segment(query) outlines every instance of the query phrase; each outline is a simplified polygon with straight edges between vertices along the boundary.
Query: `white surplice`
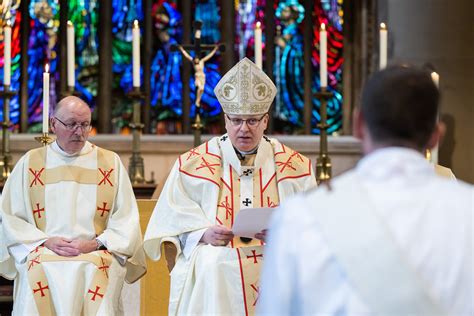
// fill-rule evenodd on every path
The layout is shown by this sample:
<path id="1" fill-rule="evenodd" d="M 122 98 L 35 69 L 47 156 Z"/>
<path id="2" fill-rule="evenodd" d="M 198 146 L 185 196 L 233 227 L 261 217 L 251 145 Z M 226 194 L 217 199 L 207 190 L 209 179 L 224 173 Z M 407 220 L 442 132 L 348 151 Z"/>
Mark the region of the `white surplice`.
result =
<path id="1" fill-rule="evenodd" d="M 71 239 L 93 239 L 97 236 L 93 221 L 100 202 L 96 201 L 97 184 L 86 184 L 68 180 L 44 185 L 46 226 L 43 231 L 37 228 L 30 203 L 29 188 L 31 184 L 28 178 L 30 151 L 20 159 L 13 170 L 4 188 L 1 207 L 2 231 L 0 250 L 0 274 L 15 280 L 14 301 L 13 314 L 18 315 L 36 315 L 38 311 L 28 279 L 28 266 L 27 256 L 48 238 L 56 236 Z M 134 282 L 146 272 L 138 210 L 131 184 L 126 171 L 118 156 L 112 153 L 113 161 L 109 181 L 117 186 L 104 230 L 97 238 L 104 244 L 113 256 L 110 266 L 105 267 L 108 277 L 108 286 L 97 313 L 99 315 L 122 314 L 121 292 L 124 281 Z M 84 300 L 88 298 L 89 285 L 98 268 L 88 261 L 57 261 L 41 263 L 46 274 L 56 315 L 81 315 Z M 98 147 L 86 141 L 84 148 L 76 155 L 66 154 L 55 142 L 47 147 L 45 170 L 66 166 L 80 167 L 97 173 L 97 163 Z M 7 269 L 14 258 L 15 269 Z M 45 255 L 53 254 L 49 249 L 43 249 Z"/>
<path id="2" fill-rule="evenodd" d="M 232 220 L 239 210 L 248 207 L 274 207 L 281 201 L 297 192 L 306 191 L 316 185 L 314 174 L 309 159 L 286 147 L 277 141 L 264 136 L 261 141 L 253 163 L 247 164 L 239 159 L 227 135 L 212 139 L 208 142 L 180 156 L 170 173 L 153 213 L 145 234 L 144 248 L 147 254 L 155 261 L 161 257 L 160 247 L 163 242 L 172 242 L 178 250 L 176 264 L 171 273 L 171 284 L 169 314 L 224 314 L 240 315 L 251 314 L 258 299 L 260 262 L 263 262 L 263 244 L 255 239 L 247 245 L 237 237 L 226 247 L 216 247 L 198 242 L 207 227 L 218 224 L 231 228 Z"/>
<path id="3" fill-rule="evenodd" d="M 343 200 L 350 192 L 337 191 L 338 182 L 353 183 L 353 187 L 362 186 L 367 194 L 367 201 L 386 224 L 390 233 L 409 264 L 433 299 L 450 315 L 472 315 L 474 311 L 473 235 L 474 190 L 473 186 L 436 175 L 433 166 L 427 162 L 421 154 L 413 150 L 402 148 L 384 148 L 376 151 L 362 159 L 355 169 L 333 180 L 331 194 Z M 296 197 L 281 206 L 271 224 L 269 241 L 263 273 L 262 288 L 258 310 L 263 315 L 375 315 L 351 281 L 322 232 L 314 214 L 320 207 L 331 208 L 325 201 L 325 194 L 316 190 L 310 194 Z M 375 256 L 367 258 L 367 264 L 378 258 L 374 249 Z M 304 245 L 304 249 L 295 246 L 295 239 Z M 373 275 L 373 278 L 389 278 L 389 276 Z M 386 287 L 397 287 L 395 282 Z M 384 296 L 383 290 L 379 295 Z"/>

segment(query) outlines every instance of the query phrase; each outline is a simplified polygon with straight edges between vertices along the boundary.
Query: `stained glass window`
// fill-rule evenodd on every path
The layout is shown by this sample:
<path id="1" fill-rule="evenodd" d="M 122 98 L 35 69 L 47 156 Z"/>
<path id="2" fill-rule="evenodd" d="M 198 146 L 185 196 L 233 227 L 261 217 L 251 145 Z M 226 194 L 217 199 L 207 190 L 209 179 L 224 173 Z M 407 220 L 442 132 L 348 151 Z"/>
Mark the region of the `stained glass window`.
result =
<path id="1" fill-rule="evenodd" d="M 319 25 L 324 22 L 327 27 L 327 39 L 328 47 L 327 52 L 328 74 L 328 90 L 333 93 L 333 97 L 328 101 L 327 108 L 328 118 L 327 123 L 329 124 L 328 133 L 333 133 L 338 131 L 342 126 L 342 83 L 343 61 L 343 12 L 342 8 L 343 0 L 320 0 L 315 2 L 313 12 L 314 37 L 312 56 L 313 65 L 317 65 L 317 74 L 319 74 Z M 312 124 L 314 133 L 319 133 L 319 129 L 316 128 L 316 123 L 320 121 L 319 110 L 319 101 L 315 99 L 315 106 L 313 110 Z M 315 86 L 319 86 L 319 76 L 316 76 L 318 82 Z"/>
<path id="2" fill-rule="evenodd" d="M 10 120 L 14 125 L 14 129 L 18 129 L 20 116 L 19 107 L 19 95 L 18 95 L 20 84 L 19 78 L 20 76 L 20 31 L 19 33 L 21 18 L 21 13 L 19 10 L 20 1 L 12 1 L 9 10 L 5 9 L 5 15 L 0 15 L 0 25 L 6 25 L 8 20 L 12 26 L 11 57 L 11 84 L 10 89 L 18 93 L 10 100 Z M 4 42 L 3 37 L 4 31 L 2 26 L 0 33 L 1 38 L 0 47 L 1 56 L 0 61 L 0 66 L 2 70 L 0 73 L 0 81 L 3 86 L 4 52 Z M 0 119 L 3 120 L 3 98 L 0 98 L 0 108 L 1 114 Z"/>
<path id="3" fill-rule="evenodd" d="M 152 116 L 152 132 L 161 134 L 181 132 L 182 100 L 181 61 L 181 53 L 170 49 L 173 44 L 181 43 L 182 31 L 182 19 L 180 14 L 174 1 L 157 1 L 152 8 L 152 18 L 153 22 L 155 50 L 156 52 L 152 60 L 151 73 L 151 102 L 153 115 Z"/>
<path id="4" fill-rule="evenodd" d="M 138 20 L 141 26 L 143 25 L 143 12 L 141 0 L 112 0 L 113 11 L 112 20 L 112 31 L 113 37 L 112 46 L 113 68 L 113 91 L 112 126 L 115 133 L 128 131 L 128 124 L 131 119 L 132 113 L 132 102 L 126 95 L 132 88 L 132 28 L 134 20 Z M 143 26 L 139 29 L 143 30 Z"/>
<path id="5" fill-rule="evenodd" d="M 28 55 L 29 59 L 28 68 L 28 108 L 29 126 L 28 130 L 31 132 L 41 132 L 43 82 L 42 75 L 46 62 L 50 65 L 51 80 L 50 81 L 50 107 L 53 109 L 57 101 L 56 89 L 55 85 L 59 78 L 57 51 L 58 50 L 57 39 L 59 23 L 59 0 L 31 0 L 29 8 L 29 12 L 31 20 L 30 25 L 30 33 L 28 43 Z"/>
<path id="6" fill-rule="evenodd" d="M 275 103 L 274 115 L 275 121 L 274 128 L 276 132 L 293 133 L 303 129 L 304 97 L 304 59 L 303 61 L 304 44 L 302 26 L 302 22 L 306 13 L 304 7 L 296 0 L 283 0 L 278 3 L 275 12 L 277 29 L 275 43 L 275 81 L 278 91 Z"/>
<path id="7" fill-rule="evenodd" d="M 98 0 L 70 0 L 68 3 L 68 18 L 75 27 L 75 39 L 76 67 L 75 71 L 76 77 L 76 89 L 84 100 L 88 104 L 93 108 L 95 107 L 98 88 L 98 65 L 99 61 L 98 52 Z"/>
<path id="8" fill-rule="evenodd" d="M 235 41 L 238 59 L 240 60 L 244 57 L 247 57 L 253 60 L 254 54 L 254 32 L 256 23 L 261 21 L 262 34 L 264 34 L 265 25 L 264 10 L 266 0 L 248 0 L 244 1 L 236 1 L 235 14 L 236 29 L 235 34 Z M 266 43 L 264 39 L 262 43 Z"/>

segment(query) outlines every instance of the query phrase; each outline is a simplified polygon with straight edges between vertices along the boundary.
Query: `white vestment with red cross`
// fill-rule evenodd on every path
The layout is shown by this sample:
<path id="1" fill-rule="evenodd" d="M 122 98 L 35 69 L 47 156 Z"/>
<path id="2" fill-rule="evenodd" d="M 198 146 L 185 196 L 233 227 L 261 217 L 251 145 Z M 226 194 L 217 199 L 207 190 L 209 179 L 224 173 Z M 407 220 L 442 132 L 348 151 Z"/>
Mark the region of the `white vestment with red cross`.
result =
<path id="1" fill-rule="evenodd" d="M 101 149 L 88 142 L 78 155 L 69 155 L 60 149 L 56 143 L 47 146 L 44 170 L 32 168 L 30 159 L 35 150 L 29 152 L 19 160 L 5 185 L 1 207 L 2 229 L 0 253 L 0 268 L 14 260 L 14 266 L 8 271 L 0 270 L 1 274 L 15 280 L 14 313 L 18 315 L 39 315 L 38 299 L 49 295 L 52 302 L 54 313 L 58 315 L 79 315 L 88 312 L 84 301 L 88 299 L 98 306 L 97 315 L 109 315 L 122 313 L 120 297 L 124 281 L 134 282 L 145 273 L 144 253 L 141 247 L 141 235 L 137 205 L 127 173 L 118 156 L 110 152 L 111 166 L 107 168 L 100 168 L 98 156 Z M 109 251 L 97 251 L 75 258 L 58 256 L 44 247 L 36 247 L 50 237 L 56 236 L 68 239 L 95 239 L 97 230 L 97 218 L 107 218 L 98 237 Z M 98 201 L 100 188 L 115 186 L 112 201 Z M 35 203 L 30 195 L 32 186 L 43 186 L 44 201 Z M 36 268 L 42 266 L 42 278 L 33 283 L 28 271 Z M 93 282 L 98 270 L 105 275 L 108 283 L 106 288 Z"/>
<path id="2" fill-rule="evenodd" d="M 190 241 L 210 226 L 221 225 L 231 228 L 236 215 L 241 209 L 254 207 L 274 207 L 289 196 L 310 189 L 316 185 L 315 179 L 310 160 L 275 140 L 264 136 L 261 141 L 257 153 L 249 159 L 239 160 L 230 140 L 227 135 L 216 137 L 180 156 L 174 166 L 167 180 L 149 223 L 144 240 L 145 252 L 155 261 L 161 256 L 160 247 L 163 242 L 172 242 L 178 250 L 176 265 L 171 273 L 171 286 L 169 308 L 169 314 L 221 314 L 244 315 L 253 314 L 258 299 L 260 267 L 264 259 L 263 244 L 259 240 L 243 241 L 237 236 L 225 247 L 218 247 Z"/>

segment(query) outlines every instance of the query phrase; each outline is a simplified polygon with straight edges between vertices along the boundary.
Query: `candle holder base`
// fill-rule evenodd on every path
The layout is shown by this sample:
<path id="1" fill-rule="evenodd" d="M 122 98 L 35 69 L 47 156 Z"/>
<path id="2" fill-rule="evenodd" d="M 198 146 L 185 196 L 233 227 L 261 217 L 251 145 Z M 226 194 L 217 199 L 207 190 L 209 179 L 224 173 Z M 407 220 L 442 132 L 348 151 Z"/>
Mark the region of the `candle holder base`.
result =
<path id="1" fill-rule="evenodd" d="M 316 175 L 317 183 L 319 184 L 330 180 L 332 176 L 332 165 L 331 160 L 327 155 L 323 155 L 317 158 L 316 167 Z"/>
<path id="2" fill-rule="evenodd" d="M 4 87 L 4 90 L 0 90 L 0 98 L 9 98 L 9 99 L 16 95 L 18 93 L 15 91 L 7 89 L 9 88 L 5 89 Z"/>
<path id="3" fill-rule="evenodd" d="M 75 87 L 68 86 L 66 90 L 61 92 L 60 94 L 61 98 L 63 98 L 69 96 L 73 96 L 80 97 L 81 95 L 76 89 L 75 91 Z"/>
<path id="4" fill-rule="evenodd" d="M 130 159 L 129 168 L 130 179 L 132 184 L 140 184 L 145 183 L 144 170 L 144 161 L 142 157 L 141 157 L 139 153 L 132 153 L 132 155 Z"/>
<path id="5" fill-rule="evenodd" d="M 127 93 L 127 97 L 131 99 L 133 103 L 133 121 L 129 123 L 129 127 L 131 128 L 132 132 L 132 156 L 130 157 L 129 168 L 129 174 L 130 180 L 133 185 L 139 184 L 150 183 L 154 183 L 154 178 L 150 181 L 145 181 L 145 172 L 144 161 L 141 155 L 140 144 L 140 139 L 141 135 L 144 125 L 141 121 L 140 117 L 141 115 L 140 110 L 141 112 L 140 102 L 145 98 L 145 94 L 141 92 L 140 87 L 134 87 L 131 91 Z"/>
<path id="6" fill-rule="evenodd" d="M 125 95 L 129 98 L 133 100 L 141 100 L 145 99 L 146 94 L 142 92 L 139 87 L 134 87 Z"/>
<path id="7" fill-rule="evenodd" d="M 12 160 L 11 155 L 7 154 L 9 155 L 4 155 L 0 157 L 0 170 L 2 170 L 2 172 L 0 176 L 0 182 L 4 183 L 6 181 L 10 174 L 12 170 L 11 163 Z"/>
<path id="8" fill-rule="evenodd" d="M 0 91 L 0 97 L 3 98 L 3 121 L 1 125 L 2 135 L 2 147 L 0 159 L 1 172 L 0 177 L 2 182 L 6 181 L 10 174 L 12 169 L 11 165 L 12 159 L 10 153 L 10 128 L 12 125 L 10 121 L 10 99 L 18 93 L 10 89 L 10 85 L 3 85 L 3 90 Z"/>
<path id="9" fill-rule="evenodd" d="M 48 133 L 43 133 L 42 136 L 38 136 L 34 138 L 36 141 L 42 144 L 42 146 L 46 146 L 55 141 L 55 138 L 51 137 Z"/>

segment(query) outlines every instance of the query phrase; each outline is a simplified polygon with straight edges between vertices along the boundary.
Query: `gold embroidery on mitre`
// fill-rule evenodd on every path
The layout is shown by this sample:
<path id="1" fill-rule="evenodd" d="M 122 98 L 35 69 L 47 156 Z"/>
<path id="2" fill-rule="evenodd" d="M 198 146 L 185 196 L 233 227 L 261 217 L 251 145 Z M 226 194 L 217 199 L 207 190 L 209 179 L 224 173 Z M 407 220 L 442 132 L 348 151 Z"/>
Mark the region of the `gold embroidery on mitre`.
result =
<path id="1" fill-rule="evenodd" d="M 245 115 L 257 115 L 267 113 L 277 92 L 276 88 L 270 78 L 248 58 L 244 58 L 225 74 L 215 87 L 214 91 L 223 109 L 226 114 Z"/>

